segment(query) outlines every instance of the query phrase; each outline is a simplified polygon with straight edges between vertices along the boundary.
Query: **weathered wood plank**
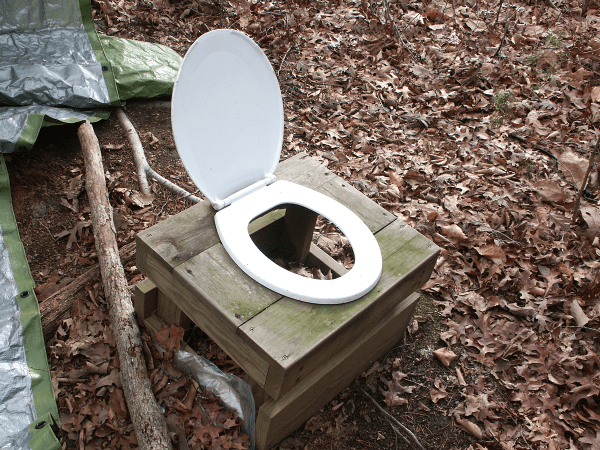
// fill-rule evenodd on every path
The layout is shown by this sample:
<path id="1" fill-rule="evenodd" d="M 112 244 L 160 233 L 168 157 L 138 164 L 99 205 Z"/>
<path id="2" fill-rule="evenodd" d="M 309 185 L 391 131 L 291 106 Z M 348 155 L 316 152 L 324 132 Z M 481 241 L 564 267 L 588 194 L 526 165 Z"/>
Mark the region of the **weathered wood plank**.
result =
<path id="1" fill-rule="evenodd" d="M 144 320 L 156 311 L 158 303 L 158 288 L 149 279 L 145 279 L 136 284 L 134 291 L 134 296 L 133 300 L 134 304 L 134 309 L 139 320 L 143 321 Z"/>
<path id="2" fill-rule="evenodd" d="M 225 322 L 222 314 L 215 314 L 214 309 L 209 308 L 205 299 L 197 296 L 197 291 L 188 288 L 187 283 L 183 283 L 175 278 L 174 274 L 169 270 L 168 266 L 153 258 L 148 258 L 144 274 L 155 283 L 166 296 L 170 299 L 214 341 L 223 349 L 260 385 L 264 386 L 269 367 L 267 362 L 252 349 L 248 348 L 241 339 L 234 332 L 226 333 L 222 331 L 231 327 L 231 322 Z"/>
<path id="3" fill-rule="evenodd" d="M 300 381 L 328 359 L 332 353 L 339 351 L 350 342 L 371 329 L 404 298 L 427 281 L 433 269 L 439 249 L 427 239 L 400 221 L 396 221 L 376 235 L 383 252 L 383 271 L 381 279 L 377 286 L 363 298 L 341 305 L 315 305 L 284 298 L 240 326 L 238 333 L 250 347 L 265 357 L 271 366 L 264 389 L 274 399 Z"/>
<path id="4" fill-rule="evenodd" d="M 176 268 L 173 273 L 174 279 L 184 285 L 191 291 L 215 314 L 222 318 L 227 323 L 229 330 L 222 329 L 222 333 L 229 333 L 243 323 L 250 319 L 273 303 L 279 300 L 282 296 L 258 283 L 243 272 L 241 268 L 230 258 L 222 244 L 218 244 Z M 194 321 L 203 319 L 199 317 L 191 317 Z M 202 279 L 202 284 L 196 281 Z"/>
<path id="5" fill-rule="evenodd" d="M 343 265 L 339 263 L 328 254 L 321 249 L 313 243 L 311 242 L 310 251 L 307 257 L 307 263 L 312 265 L 320 269 L 323 273 L 327 273 L 328 270 L 330 270 L 338 277 L 343 275 L 349 272 Z"/>
<path id="6" fill-rule="evenodd" d="M 275 173 L 278 180 L 286 180 L 313 189 L 328 181 L 335 176 L 332 172 L 313 158 L 304 153 L 300 153 L 280 163 Z"/>
<path id="7" fill-rule="evenodd" d="M 314 189 L 334 199 L 352 211 L 368 226 L 372 233 L 376 233 L 397 219 L 397 217 L 380 206 L 361 193 L 347 182 L 338 177 L 333 177 L 327 182 Z"/>
<path id="8" fill-rule="evenodd" d="M 408 325 L 419 299 L 418 294 L 413 294 L 394 309 L 378 326 L 373 328 L 362 338 L 353 340 L 349 345 L 337 352 L 331 352 L 329 360 L 278 400 L 269 399 L 259 409 L 256 422 L 256 444 L 258 450 L 265 450 L 279 442 L 300 426 L 352 382 L 354 378 L 365 370 L 375 361 L 384 355 L 395 345 Z"/>
<path id="9" fill-rule="evenodd" d="M 141 232 L 136 236 L 137 256 L 136 261 L 138 269 L 145 274 L 149 258 L 163 264 L 171 271 L 180 264 L 216 244 L 220 242 L 214 222 L 214 211 L 209 202 L 204 201 Z"/>

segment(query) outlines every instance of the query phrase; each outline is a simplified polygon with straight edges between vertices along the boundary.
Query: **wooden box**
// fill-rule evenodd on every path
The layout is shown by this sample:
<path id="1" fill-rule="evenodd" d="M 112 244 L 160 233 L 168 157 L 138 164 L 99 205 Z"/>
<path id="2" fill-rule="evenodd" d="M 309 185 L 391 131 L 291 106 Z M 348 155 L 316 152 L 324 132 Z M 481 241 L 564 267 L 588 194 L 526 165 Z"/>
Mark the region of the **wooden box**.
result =
<path id="1" fill-rule="evenodd" d="M 356 213 L 376 236 L 383 256 L 383 274 L 377 286 L 363 298 L 343 305 L 314 305 L 283 297 L 252 280 L 232 261 L 219 240 L 214 223 L 214 211 L 208 202 L 202 202 L 140 233 L 137 237 L 137 267 L 150 280 L 141 283 L 136 290 L 135 301 L 136 312 L 150 328 L 158 328 L 162 322 L 186 325 L 193 321 L 244 369 L 253 388 L 257 405 L 256 440 L 258 450 L 269 448 L 291 433 L 348 385 L 358 375 L 396 343 L 406 328 L 418 301 L 418 295 L 414 294 L 428 279 L 433 269 L 439 250 L 437 246 L 306 155 L 300 154 L 280 164 L 276 176 L 308 187 L 332 197 Z M 317 266 L 330 268 L 341 276 L 345 270 L 310 241 L 314 219 L 309 213 L 289 208 L 272 212 L 251 223 L 250 231 L 257 245 L 268 250 L 270 245 L 280 245 L 284 234 L 296 255 Z"/>

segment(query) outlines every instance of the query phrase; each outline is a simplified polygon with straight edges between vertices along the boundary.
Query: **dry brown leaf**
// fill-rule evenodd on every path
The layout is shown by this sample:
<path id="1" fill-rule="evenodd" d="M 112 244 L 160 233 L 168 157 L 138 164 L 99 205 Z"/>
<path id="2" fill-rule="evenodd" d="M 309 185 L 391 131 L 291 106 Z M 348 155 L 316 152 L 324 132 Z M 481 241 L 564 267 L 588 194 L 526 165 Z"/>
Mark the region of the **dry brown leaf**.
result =
<path id="1" fill-rule="evenodd" d="M 490 244 L 483 246 L 479 247 L 475 247 L 476 251 L 481 255 L 486 257 L 498 264 L 506 262 L 506 254 L 502 248 L 495 244 Z"/>
<path id="2" fill-rule="evenodd" d="M 441 348 L 433 351 L 434 356 L 441 362 L 444 367 L 448 368 L 451 363 L 456 359 L 457 355 L 451 350 L 447 348 Z"/>
<path id="3" fill-rule="evenodd" d="M 440 227 L 444 235 L 451 239 L 455 241 L 463 241 L 467 239 L 467 237 L 459 226 L 455 224 L 449 225 Z"/>
<path id="4" fill-rule="evenodd" d="M 165 357 L 169 359 L 173 357 L 174 350 L 180 348 L 181 341 L 183 338 L 184 332 L 183 328 L 175 325 L 172 325 L 168 327 L 161 325 L 161 331 L 154 333 L 154 340 L 158 343 L 165 346 L 166 350 Z"/>
<path id="5" fill-rule="evenodd" d="M 581 186 L 589 163 L 588 159 L 577 154 L 570 150 L 567 150 L 562 153 L 558 159 L 563 166 L 558 165 L 565 177 L 570 180 L 575 182 L 578 188 Z"/>
<path id="6" fill-rule="evenodd" d="M 570 310 L 571 310 L 571 314 L 575 321 L 577 325 L 581 327 L 586 325 L 590 320 L 582 309 L 578 302 L 575 298 L 571 303 Z"/>
<path id="7" fill-rule="evenodd" d="M 460 428 L 476 437 L 477 439 L 481 440 L 483 437 L 483 433 L 478 425 L 466 419 L 455 418 L 456 421 Z"/>
<path id="8" fill-rule="evenodd" d="M 552 180 L 538 180 L 534 185 L 536 188 L 536 192 L 545 200 L 556 203 L 561 204 L 565 202 L 570 196 L 559 184 Z"/>
<path id="9" fill-rule="evenodd" d="M 429 394 L 431 399 L 433 403 L 436 403 L 440 400 L 447 397 L 448 393 L 444 391 L 433 388 L 430 388 Z"/>
<path id="10" fill-rule="evenodd" d="M 593 206 L 581 206 L 580 211 L 583 218 L 587 224 L 591 234 L 595 236 L 600 234 L 600 208 Z"/>
<path id="11" fill-rule="evenodd" d="M 597 86 L 593 88 L 592 87 L 590 97 L 591 101 L 596 102 L 600 102 L 600 86 Z"/>
<path id="12" fill-rule="evenodd" d="M 526 122 L 534 128 L 537 133 L 543 136 L 546 136 L 554 130 L 547 128 L 540 122 L 538 118 L 541 114 L 540 111 L 532 110 L 527 114 Z"/>

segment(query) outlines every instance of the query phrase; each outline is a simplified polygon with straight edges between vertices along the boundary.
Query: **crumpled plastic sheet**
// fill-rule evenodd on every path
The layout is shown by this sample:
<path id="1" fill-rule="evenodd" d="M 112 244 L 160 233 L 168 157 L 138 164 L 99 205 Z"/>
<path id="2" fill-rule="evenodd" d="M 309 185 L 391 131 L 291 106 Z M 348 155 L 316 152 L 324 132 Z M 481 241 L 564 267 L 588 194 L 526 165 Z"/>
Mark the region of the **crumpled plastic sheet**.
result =
<path id="1" fill-rule="evenodd" d="M 234 410 L 243 423 L 241 427 L 242 431 L 250 436 L 251 450 L 253 450 L 255 445 L 255 405 L 250 386 L 238 377 L 232 374 L 225 374 L 216 366 L 206 359 L 196 355 L 180 350 L 174 356 L 175 367 L 198 382 L 202 386 L 212 392 L 221 399 L 222 405 L 228 409 Z"/>
<path id="2" fill-rule="evenodd" d="M 12 107 L 0 107 L 0 153 L 10 153 L 14 150 L 20 135 L 28 119 L 31 114 L 42 114 L 50 118 L 63 122 L 70 122 L 74 119 L 79 120 L 84 120 L 89 117 L 95 115 L 96 110 L 77 110 L 44 106 L 40 105 L 30 105 L 32 106 Z"/>
<path id="3" fill-rule="evenodd" d="M 109 94 L 102 72 L 102 66 L 97 60 L 83 24 L 78 0 L 20 0 L 0 2 L 0 103 L 7 105 L 22 105 L 41 104 L 49 106 L 61 105 L 78 108 L 87 108 L 110 104 Z"/>
<path id="4" fill-rule="evenodd" d="M 29 449 L 27 443 L 31 437 L 28 430 L 29 424 L 37 419 L 31 387 L 31 378 L 26 359 L 22 328 L 19 315 L 19 306 L 17 301 L 18 289 L 13 274 L 7 248 L 2 235 L 2 229 L 0 225 L 0 431 L 0 449 L 5 450 Z"/>
<path id="5" fill-rule="evenodd" d="M 170 95 L 172 88 L 180 67 L 182 59 L 176 52 L 168 47 L 158 44 L 119 38 L 112 36 L 98 35 L 107 58 L 111 64 L 118 90 L 120 100 L 125 100 L 136 97 L 150 98 L 160 95 Z"/>

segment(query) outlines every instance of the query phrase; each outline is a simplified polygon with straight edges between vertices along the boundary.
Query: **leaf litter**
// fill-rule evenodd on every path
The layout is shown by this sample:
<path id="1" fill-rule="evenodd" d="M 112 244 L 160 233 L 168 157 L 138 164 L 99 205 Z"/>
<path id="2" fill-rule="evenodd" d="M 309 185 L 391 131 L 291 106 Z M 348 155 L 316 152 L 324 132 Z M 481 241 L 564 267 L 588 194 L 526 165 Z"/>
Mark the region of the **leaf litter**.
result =
<path id="1" fill-rule="evenodd" d="M 404 345 L 415 354 L 397 353 L 372 367 L 361 379 L 397 415 L 442 414 L 474 438 L 471 448 L 598 449 L 600 444 L 600 384 L 599 337 L 600 315 L 598 169 L 593 170 L 581 205 L 581 218 L 573 220 L 573 208 L 600 125 L 600 8 L 596 2 L 510 2 L 508 31 L 499 58 L 492 57 L 503 39 L 508 2 L 471 1 L 327 2 L 163 1 L 93 0 L 94 19 L 99 32 L 165 44 L 183 54 L 198 36 L 217 27 L 233 27 L 250 34 L 267 53 L 279 78 L 285 106 L 284 158 L 303 150 L 320 159 L 331 170 L 443 248 L 431 279 L 424 287 L 438 310 L 415 317 Z M 61 326 L 49 352 L 66 434 L 82 448 L 136 448 L 118 379 L 118 362 L 105 313 L 88 302 Z M 44 268 L 37 276 L 53 286 L 69 274 L 69 266 L 91 264 L 95 258 L 78 166 L 67 173 L 59 203 L 74 221 L 62 230 L 53 230 L 53 240 L 68 236 L 65 261 L 57 261 L 59 276 Z M 136 197 L 134 180 L 120 174 L 118 164 L 110 170 L 111 199 L 120 215 L 120 243 L 178 209 L 177 200 Z M 160 401 L 170 404 L 169 423 L 199 443 L 217 436 L 215 428 L 195 434 L 183 417 L 205 417 L 190 404 L 194 385 L 180 386 L 163 355 L 145 339 Z M 353 398 L 347 390 L 329 409 L 330 423 L 321 412 L 308 422 L 301 433 L 323 433 L 342 441 L 340 430 L 349 430 Z M 171 145 L 168 136 L 138 119 L 151 153 Z M 350 256 L 343 242 L 324 233 L 320 247 L 338 252 L 342 261 Z M 430 321 L 440 321 L 428 345 L 419 349 L 411 345 L 431 329 Z M 418 363 L 439 364 L 433 377 L 416 372 Z M 421 428 L 421 439 L 432 448 L 448 448 Z M 181 166 L 169 168 L 174 180 L 189 182 Z M 128 148 L 113 142 L 102 145 L 114 155 Z M 298 435 L 280 446 L 293 449 Z M 94 286 L 90 295 L 98 295 L 102 287 Z"/>

